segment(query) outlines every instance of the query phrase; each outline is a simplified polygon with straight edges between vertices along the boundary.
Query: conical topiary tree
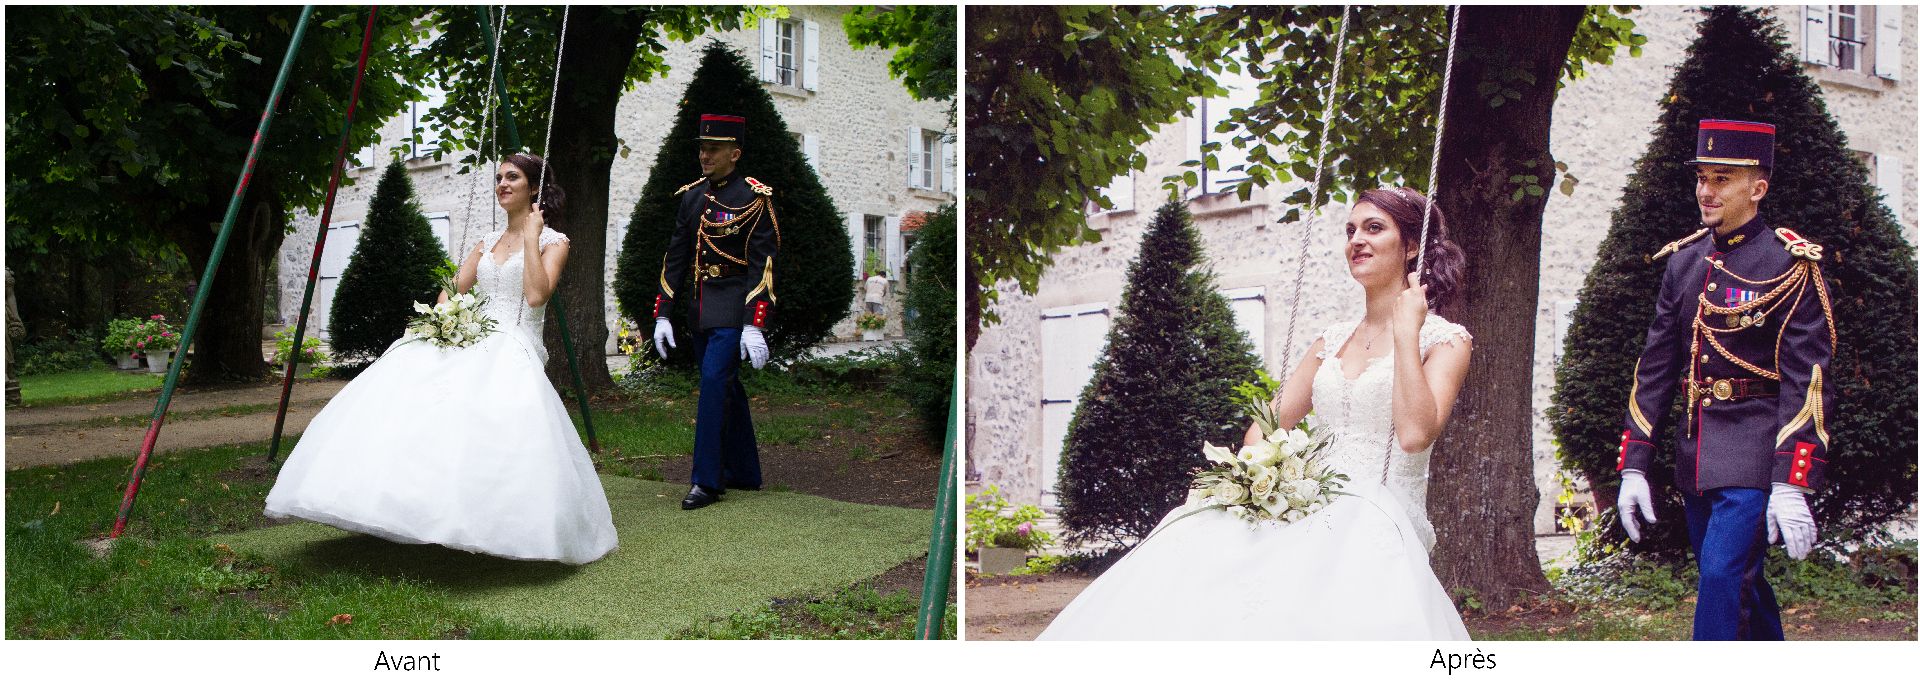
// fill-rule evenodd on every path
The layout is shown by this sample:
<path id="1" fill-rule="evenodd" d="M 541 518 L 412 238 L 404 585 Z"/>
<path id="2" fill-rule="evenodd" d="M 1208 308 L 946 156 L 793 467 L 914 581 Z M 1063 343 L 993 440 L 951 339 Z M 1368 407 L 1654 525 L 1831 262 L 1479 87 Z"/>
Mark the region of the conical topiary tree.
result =
<path id="1" fill-rule="evenodd" d="M 622 313 L 651 334 L 653 301 L 659 290 L 661 260 L 672 233 L 680 198 L 673 192 L 701 175 L 697 157 L 697 123 L 702 113 L 732 114 L 746 118 L 745 140 L 738 170 L 774 188 L 773 203 L 783 240 L 774 263 L 777 301 L 767 329 L 767 339 L 776 360 L 804 353 L 829 335 L 832 326 L 847 316 L 854 295 L 852 254 L 845 222 L 745 59 L 719 42 L 709 44 L 679 104 L 679 110 L 632 213 L 618 262 L 615 289 Z M 688 342 L 692 324 L 686 305 L 675 308 L 676 342 Z M 675 363 L 692 366 L 691 355 L 676 355 Z M 675 290 L 692 287 L 690 283 L 674 285 Z"/>
<path id="2" fill-rule="evenodd" d="M 1811 501 L 1823 537 L 1845 538 L 1901 514 L 1915 499 L 1915 261 L 1913 248 L 1867 178 L 1865 166 L 1847 153 L 1847 143 L 1775 21 L 1752 9 L 1717 7 L 1708 9 L 1697 38 L 1675 75 L 1652 141 L 1633 172 L 1574 313 L 1549 414 L 1565 467 L 1586 477 L 1602 507 L 1610 507 L 1619 487 L 1614 468 L 1632 374 L 1651 320 L 1664 265 L 1644 258 L 1699 227 L 1691 166 L 1698 120 L 1712 118 L 1760 121 L 1777 125 L 1775 166 L 1761 213 L 1772 226 L 1793 228 L 1826 248 L 1822 268 L 1829 285 L 1838 344 L 1829 367 L 1835 402 L 1825 413 L 1832 439 L 1827 488 Z M 1656 486 L 1660 520 L 1644 550 L 1677 556 L 1688 550 L 1678 494 Z M 1672 434 L 1663 429 L 1650 482 L 1671 484 L 1674 450 Z M 1616 526 L 1604 536 L 1621 537 Z"/>
<path id="3" fill-rule="evenodd" d="M 395 160 L 384 171 L 370 200 L 365 224 L 335 291 L 329 318 L 330 348 L 343 367 L 351 371 L 367 365 L 403 334 L 407 321 L 414 316 L 413 302 L 434 303 L 440 288 L 433 271 L 449 259 L 416 202 L 405 163 Z"/>
<path id="4" fill-rule="evenodd" d="M 905 328 L 911 344 L 912 362 L 896 382 L 896 388 L 916 407 L 928 436 L 937 444 L 950 439 L 945 437 L 955 380 L 955 347 L 957 227 L 957 210 L 949 203 L 934 212 L 920 229 L 917 240 L 908 258 L 910 268 L 904 296 L 905 306 L 916 314 Z"/>
<path id="5" fill-rule="evenodd" d="M 1255 380 L 1259 363 L 1204 262 L 1198 234 L 1183 202 L 1162 205 L 1143 237 L 1139 256 L 1129 266 L 1126 290 L 1090 383 L 1082 392 L 1063 445 L 1058 486 L 1063 524 L 1073 540 L 1118 542 L 1147 534 L 1162 516 L 1185 498 L 1193 471 L 1203 466 L 1202 444 L 1237 445 L 1248 422 L 1232 391 L 1236 385 Z"/>

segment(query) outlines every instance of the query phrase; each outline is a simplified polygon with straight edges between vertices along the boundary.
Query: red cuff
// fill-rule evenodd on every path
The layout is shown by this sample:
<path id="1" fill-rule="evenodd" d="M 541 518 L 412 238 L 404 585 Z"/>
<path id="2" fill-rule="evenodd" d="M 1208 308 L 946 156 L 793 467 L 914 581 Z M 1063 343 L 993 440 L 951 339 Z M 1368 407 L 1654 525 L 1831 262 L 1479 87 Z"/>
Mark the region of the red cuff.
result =
<path id="1" fill-rule="evenodd" d="M 661 315 L 662 305 L 665 303 L 666 299 L 664 295 L 657 295 L 653 310 L 653 317 L 657 320 Z"/>
<path id="2" fill-rule="evenodd" d="M 1622 470 L 1626 467 L 1627 452 L 1630 441 L 1631 432 L 1630 431 L 1623 431 L 1620 444 L 1620 448 L 1616 465 L 1616 471 Z"/>
<path id="3" fill-rule="evenodd" d="M 768 301 L 758 301 L 755 305 L 752 326 L 765 328 L 765 322 L 768 314 L 769 306 Z"/>
<path id="4" fill-rule="evenodd" d="M 1793 485 L 1802 487 L 1811 488 L 1809 481 L 1813 466 L 1812 462 L 1817 459 L 1813 454 L 1815 448 L 1813 444 L 1805 442 L 1797 442 L 1791 458 L 1788 482 Z"/>

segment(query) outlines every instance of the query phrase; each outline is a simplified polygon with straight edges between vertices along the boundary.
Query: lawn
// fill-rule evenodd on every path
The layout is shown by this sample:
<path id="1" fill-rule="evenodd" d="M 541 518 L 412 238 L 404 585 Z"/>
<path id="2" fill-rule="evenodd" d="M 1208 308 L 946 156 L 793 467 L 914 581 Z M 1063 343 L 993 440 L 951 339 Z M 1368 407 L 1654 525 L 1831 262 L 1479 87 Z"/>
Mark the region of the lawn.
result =
<path id="1" fill-rule="evenodd" d="M 100 367 L 84 370 L 24 376 L 20 379 L 23 406 L 39 406 L 80 403 L 121 398 L 138 392 L 159 389 L 163 384 L 165 376 L 148 373 L 144 367 L 137 371 L 118 371 Z"/>
<path id="2" fill-rule="evenodd" d="M 658 480 L 661 461 L 684 458 L 691 447 L 692 394 L 655 393 L 630 401 L 597 404 L 595 418 L 605 450 L 599 458 L 622 547 L 607 559 L 581 568 L 501 560 L 432 547 L 399 545 L 306 523 L 267 527 L 258 510 L 273 480 L 260 443 L 182 451 L 156 456 L 127 537 L 104 559 L 92 556 L 74 542 L 104 534 L 116 509 L 128 466 L 123 458 L 21 470 L 7 474 L 7 637 L 12 638 L 356 638 L 911 637 L 916 601 L 899 579 L 882 589 L 872 583 L 925 553 L 930 515 L 926 510 L 830 500 L 772 483 L 765 492 L 730 492 L 722 506 L 688 513 L 676 507 L 685 485 Z M 766 378 L 750 381 L 762 446 L 842 451 L 901 433 L 873 420 L 903 413 L 899 399 L 832 386 L 806 389 Z"/>

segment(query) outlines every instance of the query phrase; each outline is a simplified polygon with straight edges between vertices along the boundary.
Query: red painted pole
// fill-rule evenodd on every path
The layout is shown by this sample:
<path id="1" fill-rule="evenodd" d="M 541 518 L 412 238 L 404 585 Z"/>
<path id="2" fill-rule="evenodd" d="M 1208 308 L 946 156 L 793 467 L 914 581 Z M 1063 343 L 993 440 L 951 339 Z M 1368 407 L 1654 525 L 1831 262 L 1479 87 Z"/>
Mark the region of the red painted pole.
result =
<path id="1" fill-rule="evenodd" d="M 285 363 L 283 385 L 268 455 L 269 462 L 277 462 L 279 445 L 282 437 L 296 367 L 302 352 L 308 319 L 335 200 L 338 183 L 343 172 L 345 158 L 348 152 L 353 120 L 368 60 L 378 8 L 374 5 L 370 10 L 363 36 L 363 43 L 346 113 L 340 144 L 329 182 L 308 274 L 306 287 L 294 332 L 293 349 Z"/>
<path id="2" fill-rule="evenodd" d="M 254 133 L 243 171 L 231 197 L 222 225 L 201 280 L 182 337 L 182 355 L 175 356 L 171 362 L 163 388 L 151 418 L 151 422 L 130 477 L 110 537 L 117 539 L 125 529 L 184 363 L 186 346 L 190 345 L 212 288 L 222 259 L 265 140 L 313 11 L 313 6 L 304 6 L 294 29 L 267 106 Z"/>

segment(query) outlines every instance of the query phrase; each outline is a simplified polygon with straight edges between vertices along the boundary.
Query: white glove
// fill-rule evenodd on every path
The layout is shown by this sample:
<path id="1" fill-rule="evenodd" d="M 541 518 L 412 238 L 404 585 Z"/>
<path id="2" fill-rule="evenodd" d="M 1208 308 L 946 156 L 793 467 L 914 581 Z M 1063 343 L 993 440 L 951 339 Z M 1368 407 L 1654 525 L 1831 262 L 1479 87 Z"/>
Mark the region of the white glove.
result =
<path id="1" fill-rule="evenodd" d="M 1769 543 L 1778 542 L 1783 544 L 1791 558 L 1802 559 L 1807 555 L 1816 539 L 1817 530 L 1813 517 L 1805 500 L 1805 494 L 1810 491 L 1790 484 L 1773 483 L 1766 512 L 1766 519 Z"/>
<path id="2" fill-rule="evenodd" d="M 1624 470 L 1622 474 L 1616 505 L 1620 522 L 1631 540 L 1638 542 L 1640 538 L 1638 517 L 1644 517 L 1647 523 L 1657 523 L 1649 486 L 1642 472 L 1638 470 Z"/>
<path id="3" fill-rule="evenodd" d="M 668 355 L 667 349 L 677 347 L 672 332 L 672 327 L 670 321 L 664 318 L 656 318 L 653 336 L 653 342 L 660 357 L 664 360 Z"/>
<path id="4" fill-rule="evenodd" d="M 743 329 L 740 342 L 742 359 L 749 360 L 755 369 L 762 369 L 768 360 L 770 353 L 761 328 L 747 324 Z"/>

